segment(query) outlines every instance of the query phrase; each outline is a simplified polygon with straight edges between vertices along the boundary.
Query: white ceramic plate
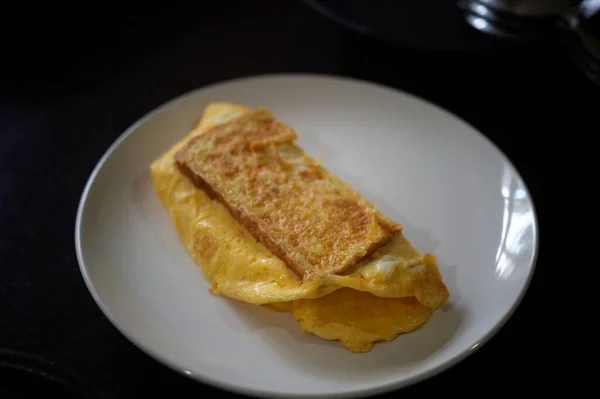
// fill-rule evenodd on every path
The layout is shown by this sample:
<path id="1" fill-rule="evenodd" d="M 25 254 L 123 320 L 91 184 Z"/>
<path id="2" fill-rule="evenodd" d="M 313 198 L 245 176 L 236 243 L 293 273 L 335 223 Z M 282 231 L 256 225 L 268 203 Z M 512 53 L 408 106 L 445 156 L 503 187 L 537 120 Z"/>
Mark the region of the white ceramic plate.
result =
<path id="1" fill-rule="evenodd" d="M 533 204 L 522 179 L 507 158 L 479 132 L 456 117 L 424 101 L 398 91 L 365 82 L 321 76 L 279 75 L 242 79 L 209 86 L 173 100 L 138 121 L 111 146 L 92 173 L 82 197 L 76 221 L 76 249 L 84 279 L 96 302 L 116 327 L 135 344 L 161 362 L 200 381 L 242 393 L 264 396 L 362 396 L 405 386 L 432 375 L 464 358 L 500 328 L 517 306 L 532 276 L 537 248 L 537 227 Z M 337 344 L 301 332 L 291 316 L 211 295 L 204 277 L 180 244 L 169 219 L 154 194 L 148 171 L 149 164 L 195 125 L 204 107 L 211 101 L 228 101 L 252 106 L 268 106 L 280 119 L 297 129 L 300 143 L 310 155 L 324 159 L 324 165 L 363 193 L 388 216 L 404 225 L 405 233 L 420 250 L 435 254 L 451 294 L 448 306 L 438 312 L 423 329 L 377 346 L 368 354 L 352 354 Z"/>

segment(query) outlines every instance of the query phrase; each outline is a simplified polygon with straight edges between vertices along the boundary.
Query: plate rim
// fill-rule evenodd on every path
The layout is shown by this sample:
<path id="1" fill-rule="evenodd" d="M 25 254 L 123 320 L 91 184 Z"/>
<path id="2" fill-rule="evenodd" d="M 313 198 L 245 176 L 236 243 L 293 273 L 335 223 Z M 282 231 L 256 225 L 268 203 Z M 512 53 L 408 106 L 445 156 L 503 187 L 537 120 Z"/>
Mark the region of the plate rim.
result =
<path id="1" fill-rule="evenodd" d="M 519 307 L 528 290 L 536 269 L 539 253 L 539 222 L 535 201 L 522 175 L 505 152 L 477 128 L 449 110 L 427 99 L 391 86 L 368 80 L 341 75 L 312 73 L 283 73 L 256 74 L 221 80 L 189 90 L 153 108 L 138 119 L 116 138 L 99 159 L 89 176 L 83 189 L 77 209 L 74 232 L 76 257 L 82 277 L 89 292 L 97 305 L 108 320 L 127 340 L 155 361 L 197 382 L 238 394 L 266 398 L 357 398 L 399 390 L 416 384 L 442 373 L 465 360 L 483 346 L 501 330 Z M 185 369 L 167 356 L 160 354 L 138 340 L 122 326 L 118 322 L 95 288 L 84 261 L 81 243 L 81 224 L 90 189 L 94 183 L 98 174 L 112 154 L 130 135 L 154 116 L 180 101 L 202 91 L 207 91 L 218 86 L 239 83 L 252 80 L 268 80 L 276 78 L 295 79 L 317 79 L 369 86 L 403 95 L 434 108 L 470 127 L 492 146 L 502 157 L 522 182 L 524 191 L 531 204 L 532 220 L 533 251 L 527 276 L 520 292 L 508 310 L 498 322 L 468 349 L 452 357 L 444 363 L 405 380 L 386 383 L 373 387 L 345 390 L 327 394 L 288 393 L 261 389 L 249 388 L 233 383 L 221 381 Z"/>

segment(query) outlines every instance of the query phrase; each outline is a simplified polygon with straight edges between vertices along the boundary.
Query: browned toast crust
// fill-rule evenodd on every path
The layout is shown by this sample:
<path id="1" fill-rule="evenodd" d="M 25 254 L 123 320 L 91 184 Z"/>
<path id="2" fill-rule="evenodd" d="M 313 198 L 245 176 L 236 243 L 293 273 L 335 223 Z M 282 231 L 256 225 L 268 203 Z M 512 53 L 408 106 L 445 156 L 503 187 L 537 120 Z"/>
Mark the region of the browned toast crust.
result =
<path id="1" fill-rule="evenodd" d="M 295 144 L 296 134 L 291 128 L 278 121 L 266 109 L 258 109 L 212 129 L 190 140 L 175 156 L 176 163 L 182 172 L 199 188 L 226 206 L 235 219 L 301 278 L 308 274 L 345 273 L 395 237 L 401 230 L 401 226 L 389 220 L 350 186 L 327 171 Z"/>

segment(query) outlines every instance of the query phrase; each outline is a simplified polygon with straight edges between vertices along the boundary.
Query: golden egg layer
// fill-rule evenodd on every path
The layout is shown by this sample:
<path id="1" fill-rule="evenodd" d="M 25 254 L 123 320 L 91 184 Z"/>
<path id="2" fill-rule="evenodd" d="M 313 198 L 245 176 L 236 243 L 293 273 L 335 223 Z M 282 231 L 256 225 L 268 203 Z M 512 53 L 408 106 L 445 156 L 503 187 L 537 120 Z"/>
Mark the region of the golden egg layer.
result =
<path id="1" fill-rule="evenodd" d="M 366 262 L 347 275 L 326 275 L 321 278 L 303 281 L 279 258 L 258 242 L 235 220 L 224 206 L 193 185 L 175 165 L 174 156 L 188 140 L 219 124 L 225 123 L 249 111 L 246 107 L 225 103 L 212 103 L 205 109 L 200 122 L 192 132 L 152 163 L 150 170 L 155 190 L 172 221 L 179 238 L 210 284 L 212 293 L 281 311 L 290 312 L 303 330 L 328 340 L 338 340 L 347 348 L 356 352 L 369 351 L 375 342 L 392 340 L 399 334 L 413 331 L 423 325 L 435 310 L 445 303 L 449 295 L 433 256 L 420 254 L 402 234 L 380 249 Z"/>

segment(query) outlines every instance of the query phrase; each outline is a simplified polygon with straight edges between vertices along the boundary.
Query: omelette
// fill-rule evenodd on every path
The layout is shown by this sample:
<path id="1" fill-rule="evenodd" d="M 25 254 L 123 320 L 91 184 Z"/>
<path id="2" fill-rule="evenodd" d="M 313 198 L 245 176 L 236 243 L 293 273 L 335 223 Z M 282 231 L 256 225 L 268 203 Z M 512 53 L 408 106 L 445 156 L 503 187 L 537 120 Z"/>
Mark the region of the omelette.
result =
<path id="1" fill-rule="evenodd" d="M 178 168 L 175 160 L 179 152 L 194 139 L 202 141 L 203 136 L 254 111 L 243 106 L 226 103 L 212 103 L 207 106 L 198 125 L 187 135 L 152 163 L 150 171 L 155 191 L 168 214 L 182 243 L 209 283 L 211 293 L 278 311 L 290 313 L 302 330 L 328 340 L 337 340 L 345 347 L 354 352 L 368 352 L 376 342 L 393 340 L 399 334 L 412 332 L 424 325 L 435 311 L 447 301 L 449 294 L 433 256 L 419 253 L 400 231 L 374 250 L 354 267 L 339 273 L 325 273 L 313 278 L 305 278 L 252 234 L 234 216 L 230 208 L 198 186 Z"/>

